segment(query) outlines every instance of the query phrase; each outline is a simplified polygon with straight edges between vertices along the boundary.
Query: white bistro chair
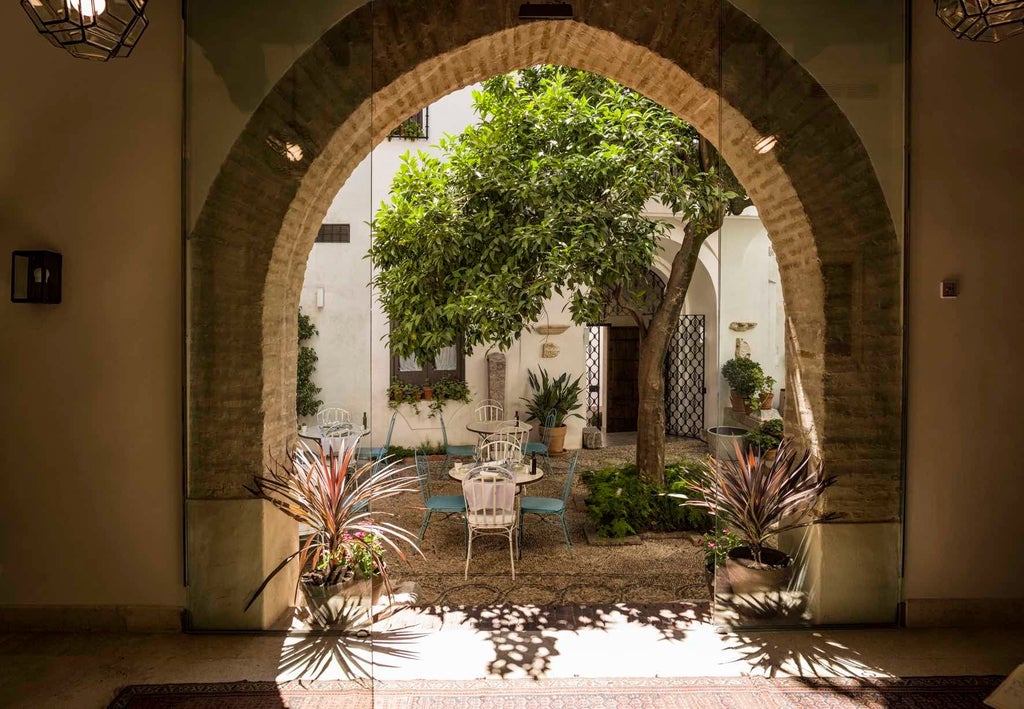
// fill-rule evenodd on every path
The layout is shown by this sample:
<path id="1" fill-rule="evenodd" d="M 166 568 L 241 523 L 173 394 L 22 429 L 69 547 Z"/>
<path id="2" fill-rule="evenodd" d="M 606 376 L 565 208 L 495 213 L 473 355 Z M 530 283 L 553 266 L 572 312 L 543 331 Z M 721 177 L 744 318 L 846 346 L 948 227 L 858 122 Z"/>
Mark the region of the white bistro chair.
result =
<path id="1" fill-rule="evenodd" d="M 501 466 L 486 463 L 473 469 L 466 477 L 462 484 L 464 497 L 466 502 L 467 544 L 467 554 L 464 578 L 468 580 L 468 572 L 472 554 L 473 539 L 478 536 L 495 535 L 507 536 L 509 545 L 512 579 L 515 580 L 515 546 L 518 528 L 518 515 L 516 489 L 513 473 Z"/>
<path id="2" fill-rule="evenodd" d="M 348 410 L 338 407 L 328 407 L 320 410 L 316 415 L 317 422 L 323 436 L 329 436 L 337 433 L 341 429 L 352 429 L 352 423 L 351 416 Z"/>
<path id="3" fill-rule="evenodd" d="M 518 441 L 503 437 L 499 434 L 493 434 L 492 436 L 488 436 L 478 449 L 478 455 L 482 463 L 495 463 L 510 466 L 522 462 L 522 449 Z"/>
<path id="4" fill-rule="evenodd" d="M 477 421 L 501 421 L 503 418 L 503 406 L 497 400 L 489 399 L 484 399 L 477 407 L 474 412 Z"/>

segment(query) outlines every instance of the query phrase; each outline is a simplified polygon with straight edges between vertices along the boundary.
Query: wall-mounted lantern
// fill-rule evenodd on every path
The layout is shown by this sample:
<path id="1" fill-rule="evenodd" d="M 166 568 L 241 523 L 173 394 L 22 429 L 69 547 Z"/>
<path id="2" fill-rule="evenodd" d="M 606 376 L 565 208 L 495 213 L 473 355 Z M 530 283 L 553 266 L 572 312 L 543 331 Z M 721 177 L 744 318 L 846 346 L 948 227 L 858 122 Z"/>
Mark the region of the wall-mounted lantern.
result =
<path id="1" fill-rule="evenodd" d="M 15 303 L 36 303 L 57 304 L 61 303 L 61 280 L 62 258 L 61 254 L 49 251 L 24 251 L 12 251 L 11 282 L 11 301 Z"/>

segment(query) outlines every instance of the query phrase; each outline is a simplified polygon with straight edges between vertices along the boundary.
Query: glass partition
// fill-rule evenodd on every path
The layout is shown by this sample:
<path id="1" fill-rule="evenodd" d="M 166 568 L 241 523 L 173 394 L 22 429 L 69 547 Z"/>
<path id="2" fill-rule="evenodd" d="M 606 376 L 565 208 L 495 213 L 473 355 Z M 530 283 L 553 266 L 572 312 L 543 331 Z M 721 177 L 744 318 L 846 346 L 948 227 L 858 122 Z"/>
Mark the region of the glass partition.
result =
<path id="1" fill-rule="evenodd" d="M 374 292 L 373 224 L 403 163 L 416 154 L 443 156 L 438 140 L 478 123 L 472 95 L 483 80 L 536 62 L 603 69 L 691 123 L 707 141 L 699 159 L 738 184 L 720 228 L 700 248 L 678 323 L 665 356 L 665 432 L 691 460 L 710 452 L 719 475 L 739 472 L 747 460 L 770 485 L 774 440 L 782 439 L 823 469 L 821 495 L 797 495 L 815 504 L 807 516 L 800 504 L 775 508 L 755 541 L 749 519 L 725 514 L 726 486 L 718 486 L 715 549 L 735 545 L 767 550 L 721 564 L 706 576 L 704 552 L 676 541 L 680 568 L 665 569 L 665 588 L 643 583 L 598 584 L 591 569 L 555 545 L 543 548 L 568 580 L 546 599 L 568 606 L 606 597 L 614 602 L 691 602 L 711 607 L 715 622 L 735 627 L 894 622 L 898 602 L 901 564 L 902 248 L 904 213 L 905 17 L 891 2 L 842 0 L 821 8 L 789 0 L 723 0 L 700 18 L 708 33 L 637 29 L 624 2 L 619 15 L 580 2 L 575 20 L 532 23 L 514 19 L 512 9 L 453 17 L 463 34 L 443 32 L 432 3 L 409 15 L 409 3 L 311 0 L 298 12 L 286 3 L 231 1 L 187 4 L 185 221 L 188 229 L 189 610 L 194 628 L 301 628 L 286 569 L 251 607 L 241 610 L 260 583 L 310 530 L 263 512 L 247 489 L 299 442 L 319 448 L 337 421 L 363 433 L 360 456 L 372 462 L 391 446 L 420 486 L 423 470 L 435 493 L 458 495 L 461 486 L 447 471 L 453 449 L 470 457 L 479 435 L 469 427 L 482 400 L 498 399 L 506 419 L 528 421 L 531 370 L 582 377 L 581 419 L 569 418 L 565 446 L 636 446 L 639 418 L 638 348 L 661 298 L 607 310 L 583 326 L 570 321 L 571 293 L 553 293 L 511 347 L 446 348 L 430 362 L 392 355 L 387 340 L 391 327 Z M 462 580 L 461 526 L 430 523 L 429 550 L 402 578 L 419 583 L 420 602 L 451 598 L 448 576 Z M 645 216 L 669 222 L 641 292 L 663 294 L 685 234 L 685 219 L 652 200 Z M 282 668 L 297 671 L 333 646 L 292 640 L 282 646 Z M 579 479 L 570 488 L 576 550 L 586 546 L 587 485 Z M 438 405 L 426 397 L 453 380 L 467 384 L 470 394 Z M 580 471 L 629 461 L 636 448 L 620 455 L 585 453 Z M 560 495 L 571 456 L 557 459 L 547 477 Z M 348 646 L 356 661 L 386 639 L 373 634 Z M 531 443 L 549 446 L 551 433 L 537 419 Z M 417 493 L 400 520 L 417 531 Z M 658 38 L 679 35 L 695 39 L 666 48 Z M 662 8 L 661 23 L 683 23 L 674 10 Z M 420 449 L 426 468 L 415 470 L 411 449 Z M 519 597 L 507 588 L 498 595 L 484 603 Z"/>
<path id="2" fill-rule="evenodd" d="M 729 397 L 729 381 L 719 375 L 718 420 L 722 425 L 755 432 L 739 440 L 754 462 L 751 478 L 773 490 L 790 468 L 772 449 L 780 421 L 790 448 L 811 453 L 810 471 L 819 460 L 823 470 L 819 496 L 805 520 L 818 523 L 763 537 L 764 556 L 737 551 L 716 576 L 715 618 L 733 626 L 896 622 L 901 568 L 902 251 L 905 159 L 905 7 L 899 3 L 850 1 L 821 4 L 751 0 L 722 3 L 720 120 L 718 146 L 754 204 L 739 215 L 726 217 L 717 242 L 721 364 L 742 356 L 759 363 L 762 380 L 746 397 Z M 788 526 L 817 494 L 808 489 L 804 503 L 797 503 L 798 489 L 789 490 L 793 508 L 767 498 L 759 502 L 775 529 Z M 746 548 L 757 523 L 741 514 L 745 527 L 730 523 Z M 723 467 L 726 478 L 744 472 L 742 460 Z M 732 493 L 725 480 L 720 490 L 726 505 Z"/>
<path id="3" fill-rule="evenodd" d="M 262 629 L 299 631 L 281 644 L 280 676 L 310 676 L 331 661 L 358 674 L 371 672 L 377 638 L 351 634 L 318 637 L 300 634 L 317 625 L 295 610 L 295 589 L 325 613 L 343 619 L 339 630 L 362 623 L 380 584 L 354 589 L 352 608 L 296 585 L 296 564 L 287 567 L 246 607 L 264 579 L 317 528 L 268 510 L 250 491 L 260 486 L 254 479 L 295 464 L 295 447 L 316 459 L 323 450 L 328 468 L 346 468 L 330 455 L 342 439 L 362 431 L 357 455 L 360 468 L 387 441 L 387 415 L 374 409 L 377 383 L 370 356 L 373 332 L 368 251 L 372 192 L 369 180 L 374 130 L 372 115 L 373 7 L 357 0 L 316 0 L 295 4 L 250 0 L 186 4 L 186 155 L 185 218 L 188 230 L 189 454 L 187 545 L 189 623 L 196 629 Z M 348 573 L 330 581 L 348 584 Z"/>

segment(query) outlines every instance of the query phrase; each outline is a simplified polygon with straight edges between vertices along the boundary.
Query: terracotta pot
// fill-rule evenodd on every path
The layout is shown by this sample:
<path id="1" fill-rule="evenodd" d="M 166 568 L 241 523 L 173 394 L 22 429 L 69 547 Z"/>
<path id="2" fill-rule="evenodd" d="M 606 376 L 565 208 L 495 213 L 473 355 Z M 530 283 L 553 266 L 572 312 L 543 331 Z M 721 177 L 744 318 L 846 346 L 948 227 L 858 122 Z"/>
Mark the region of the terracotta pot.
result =
<path id="1" fill-rule="evenodd" d="M 549 439 L 549 445 L 548 443 L 549 454 L 556 455 L 564 452 L 564 442 L 567 430 L 567 426 L 563 425 L 550 429 L 540 426 L 540 432 L 542 439 Z"/>
<path id="2" fill-rule="evenodd" d="M 434 391 L 432 387 L 422 387 L 422 398 L 425 400 L 432 400 Z"/>
<path id="3" fill-rule="evenodd" d="M 761 410 L 768 410 L 772 408 L 772 406 L 774 395 L 771 391 L 770 393 L 763 394 L 760 399 L 760 406 Z"/>
<path id="4" fill-rule="evenodd" d="M 753 568 L 753 555 L 750 547 L 738 547 L 729 552 L 725 566 L 733 593 L 738 594 L 747 594 L 782 590 L 788 583 L 792 575 L 792 558 L 783 552 L 773 549 L 762 549 L 761 555 L 765 568 Z"/>
<path id="5" fill-rule="evenodd" d="M 745 398 L 743 397 L 734 390 L 730 390 L 730 399 L 732 410 L 740 413 L 749 414 L 753 411 L 747 404 Z"/>

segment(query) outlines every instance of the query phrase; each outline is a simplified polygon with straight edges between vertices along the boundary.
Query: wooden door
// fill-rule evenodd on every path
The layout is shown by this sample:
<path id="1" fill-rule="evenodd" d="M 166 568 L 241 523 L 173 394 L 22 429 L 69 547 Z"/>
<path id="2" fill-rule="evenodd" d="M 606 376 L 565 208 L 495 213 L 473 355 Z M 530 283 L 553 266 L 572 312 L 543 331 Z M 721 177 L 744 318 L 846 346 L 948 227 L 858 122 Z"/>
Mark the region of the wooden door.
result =
<path id="1" fill-rule="evenodd" d="M 638 397 L 639 328 L 635 327 L 610 327 L 608 331 L 607 420 L 607 429 L 608 433 L 619 432 L 631 432 L 637 430 Z"/>

